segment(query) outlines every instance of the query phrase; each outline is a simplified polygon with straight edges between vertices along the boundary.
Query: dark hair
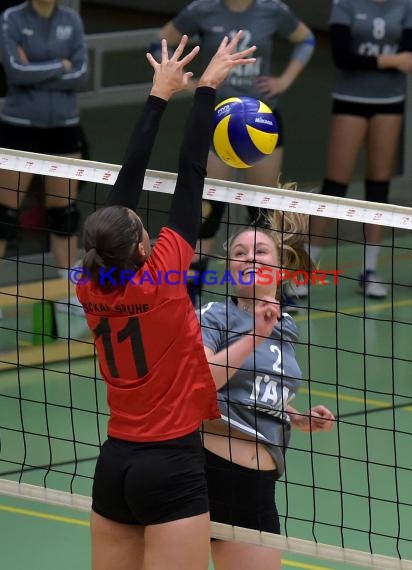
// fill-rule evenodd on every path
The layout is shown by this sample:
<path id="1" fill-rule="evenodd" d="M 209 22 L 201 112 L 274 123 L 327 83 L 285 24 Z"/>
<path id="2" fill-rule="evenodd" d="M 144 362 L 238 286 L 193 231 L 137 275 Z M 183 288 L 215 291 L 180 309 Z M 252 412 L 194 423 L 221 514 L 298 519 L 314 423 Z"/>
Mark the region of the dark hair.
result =
<path id="1" fill-rule="evenodd" d="M 121 206 L 110 206 L 98 210 L 86 218 L 84 229 L 84 240 L 85 254 L 83 258 L 83 267 L 89 271 L 91 280 L 99 284 L 100 268 L 107 270 L 115 268 L 111 273 L 112 280 L 118 279 L 121 271 L 130 270 L 136 271 L 142 265 L 142 260 L 136 250 L 136 245 L 142 241 L 143 233 L 143 225 L 139 217 L 134 217 L 128 208 Z"/>

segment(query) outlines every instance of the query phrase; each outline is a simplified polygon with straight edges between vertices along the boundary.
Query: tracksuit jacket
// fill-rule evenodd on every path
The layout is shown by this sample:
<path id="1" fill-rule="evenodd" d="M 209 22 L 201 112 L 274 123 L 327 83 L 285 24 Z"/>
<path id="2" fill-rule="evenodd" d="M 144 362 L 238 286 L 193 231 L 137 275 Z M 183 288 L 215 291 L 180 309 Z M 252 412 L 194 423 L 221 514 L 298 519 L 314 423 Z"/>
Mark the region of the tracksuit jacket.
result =
<path id="1" fill-rule="evenodd" d="M 29 2 L 8 9 L 1 15 L 0 45 L 2 60 L 7 77 L 8 89 L 4 106 L 0 115 L 2 121 L 16 125 L 48 128 L 75 125 L 80 121 L 75 91 L 84 87 L 87 81 L 88 56 L 84 38 L 83 24 L 79 15 L 74 11 L 65 7 L 57 6 L 50 18 L 41 17 L 34 11 Z M 73 68 L 70 72 L 66 72 L 62 62 L 63 58 L 71 61 Z M 19 47 L 23 49 L 30 63 L 24 63 L 19 54 Z"/>

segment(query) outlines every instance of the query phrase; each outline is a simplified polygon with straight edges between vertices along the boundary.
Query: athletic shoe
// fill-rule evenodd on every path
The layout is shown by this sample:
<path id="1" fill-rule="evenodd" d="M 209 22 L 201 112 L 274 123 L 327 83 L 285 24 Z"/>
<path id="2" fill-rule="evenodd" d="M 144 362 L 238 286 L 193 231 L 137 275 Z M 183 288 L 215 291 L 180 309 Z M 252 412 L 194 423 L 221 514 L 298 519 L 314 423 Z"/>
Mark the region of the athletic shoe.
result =
<path id="1" fill-rule="evenodd" d="M 388 288 L 386 284 L 384 284 L 382 278 L 374 271 L 369 270 L 364 273 L 360 275 L 359 281 L 359 285 L 361 289 L 365 294 L 366 297 L 375 298 L 383 298 L 387 296 L 388 292 Z"/>

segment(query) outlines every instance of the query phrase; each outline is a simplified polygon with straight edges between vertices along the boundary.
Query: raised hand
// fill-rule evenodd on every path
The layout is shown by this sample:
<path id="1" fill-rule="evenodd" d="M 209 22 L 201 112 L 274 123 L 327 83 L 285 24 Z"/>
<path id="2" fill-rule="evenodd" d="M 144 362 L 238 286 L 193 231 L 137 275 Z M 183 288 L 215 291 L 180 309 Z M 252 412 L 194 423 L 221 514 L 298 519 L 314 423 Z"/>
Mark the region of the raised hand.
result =
<path id="1" fill-rule="evenodd" d="M 199 80 L 198 86 L 209 86 L 215 88 L 219 86 L 226 78 L 232 69 L 239 65 L 247 65 L 255 62 L 256 58 L 248 57 L 256 50 L 256 45 L 239 52 L 236 51 L 239 41 L 243 36 L 243 31 L 238 31 L 231 41 L 226 35 L 223 39 L 217 51 Z"/>
<path id="2" fill-rule="evenodd" d="M 279 303 L 272 297 L 264 297 L 262 300 L 257 302 L 255 307 L 254 322 L 254 332 L 256 335 L 256 339 L 259 343 L 259 339 L 262 341 L 270 335 L 278 321 L 281 315 L 281 311 Z"/>
<path id="3" fill-rule="evenodd" d="M 169 58 L 167 43 L 165 39 L 162 40 L 162 54 L 160 63 L 156 61 L 150 53 L 146 53 L 147 59 L 154 70 L 153 87 L 150 93 L 167 101 L 175 93 L 186 89 L 188 84 L 189 79 L 193 76 L 193 72 L 186 72 L 184 68 L 193 60 L 199 51 L 199 46 L 197 46 L 187 55 L 181 59 L 179 59 L 182 55 L 188 41 L 188 37 L 183 35 L 179 44 L 171 57 Z"/>

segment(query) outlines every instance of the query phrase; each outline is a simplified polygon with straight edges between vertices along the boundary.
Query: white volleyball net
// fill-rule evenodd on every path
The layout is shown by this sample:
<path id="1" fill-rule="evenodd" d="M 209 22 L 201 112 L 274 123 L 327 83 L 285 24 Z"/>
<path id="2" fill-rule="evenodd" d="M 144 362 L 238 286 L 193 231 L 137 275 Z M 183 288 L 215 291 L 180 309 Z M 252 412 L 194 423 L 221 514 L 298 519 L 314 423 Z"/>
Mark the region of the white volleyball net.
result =
<path id="1" fill-rule="evenodd" d="M 220 229 L 223 239 L 244 222 L 244 206 L 297 212 L 334 218 L 337 229 L 324 253 L 323 268 L 341 272 L 335 285 L 332 277 L 311 287 L 307 300 L 297 300 L 299 311 L 295 318 L 301 336 L 295 351 L 303 373 L 303 385 L 295 404 L 301 410 L 322 402 L 338 417 L 334 431 L 326 434 L 293 433 L 286 459 L 286 472 L 277 485 L 277 502 L 282 528 L 282 536 L 213 523 L 214 537 L 265 545 L 294 553 L 356 567 L 412 570 L 412 543 L 410 525 L 412 519 L 410 439 L 412 405 L 410 339 L 412 327 L 411 265 L 412 251 L 412 209 L 401 206 L 380 205 L 278 189 L 254 188 L 244 184 L 207 180 L 203 197 L 229 203 Z M 105 437 L 108 414 L 104 384 L 99 374 L 93 345 L 81 311 L 71 308 L 73 292 L 72 285 L 58 275 L 46 248 L 33 252 L 28 246 L 37 241 L 44 244 L 42 224 L 28 224 L 25 236 L 12 243 L 0 266 L 0 305 L 3 314 L 0 323 L 0 494 L 88 511 L 95 462 Z M 78 201 L 84 217 L 102 203 L 119 170 L 118 166 L 0 149 L 0 173 L 14 171 L 18 182 L 24 172 L 37 175 L 40 185 L 48 175 L 82 183 Z M 370 300 L 354 293 L 358 278 L 358 262 L 364 251 L 362 224 L 373 223 L 386 227 L 381 258 L 381 270 L 389 292 L 384 300 Z M 139 213 L 154 237 L 165 220 L 177 175 L 149 170 L 145 180 L 145 193 Z M 227 283 L 203 287 L 202 303 L 227 294 Z M 210 265 L 220 276 L 227 268 L 227 255 L 221 250 L 211 257 Z M 57 304 L 68 309 L 56 311 Z"/>

